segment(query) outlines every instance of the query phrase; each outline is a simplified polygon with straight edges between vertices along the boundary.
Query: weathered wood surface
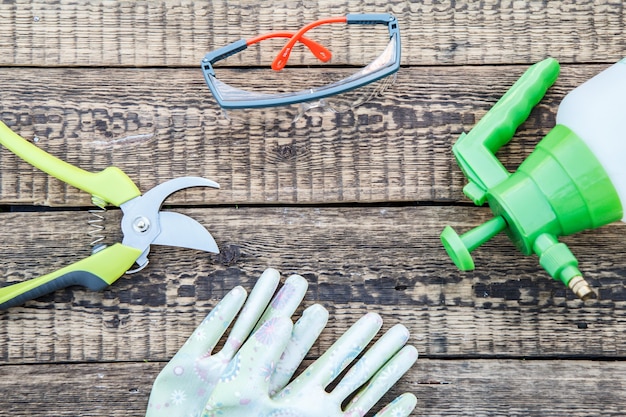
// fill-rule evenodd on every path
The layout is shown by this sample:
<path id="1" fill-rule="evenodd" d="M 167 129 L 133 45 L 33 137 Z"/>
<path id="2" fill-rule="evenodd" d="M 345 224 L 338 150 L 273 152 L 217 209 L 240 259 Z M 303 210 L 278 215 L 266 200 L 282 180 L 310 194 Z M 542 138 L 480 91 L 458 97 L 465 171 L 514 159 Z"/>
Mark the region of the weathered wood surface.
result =
<path id="1" fill-rule="evenodd" d="M 565 239 L 581 260 L 581 268 L 600 294 L 599 300 L 583 303 L 538 267 L 536 257 L 522 257 L 502 235 L 476 252 L 476 271 L 460 274 L 448 259 L 437 236 L 446 223 L 463 229 L 489 218 L 487 210 L 475 208 L 415 207 L 317 208 L 218 208 L 181 210 L 206 225 L 216 237 L 223 253 L 219 255 L 202 255 L 190 250 L 154 247 L 148 269 L 123 278 L 100 294 L 76 288 L 64 290 L 0 314 L 0 363 L 164 360 L 171 357 L 209 310 L 227 291 L 240 283 L 250 290 L 263 269 L 271 265 L 286 275 L 298 272 L 310 282 L 305 304 L 319 302 L 329 309 L 332 318 L 327 336 L 319 342 L 323 351 L 355 320 L 370 309 L 379 311 L 388 327 L 400 321 L 411 329 L 414 342 L 422 354 L 429 357 L 603 357 L 617 359 L 626 356 L 626 346 L 621 342 L 626 326 L 620 318 L 626 309 L 626 294 L 623 286 L 626 270 L 614 253 L 626 253 L 625 226 L 615 225 Z M 6 260 L 0 267 L 0 275 L 18 281 L 59 268 L 88 253 L 88 237 L 84 235 L 84 223 L 77 213 L 2 213 L 3 242 L 11 240 L 18 234 L 10 226 L 20 224 L 19 237 L 8 247 L 1 247 L 0 257 Z M 119 212 L 109 212 L 110 236 L 115 239 Z"/>
<path id="2" fill-rule="evenodd" d="M 39 147 L 87 171 L 98 171 L 112 164 L 121 168 L 145 191 L 171 177 L 201 175 L 219 182 L 222 189 L 194 189 L 175 194 L 167 202 L 207 226 L 220 245 L 221 255 L 208 255 L 185 249 L 153 247 L 149 267 L 97 293 L 77 288 L 65 289 L 0 314 L 0 416 L 143 416 L 154 377 L 218 300 L 237 284 L 249 290 L 266 266 L 306 277 L 310 287 L 301 309 L 318 301 L 329 309 L 331 320 L 306 361 L 313 361 L 363 313 L 376 310 L 383 316 L 385 330 L 400 321 L 407 326 L 422 357 L 385 399 L 411 390 L 419 399 L 415 416 L 621 416 L 626 408 L 625 383 L 625 224 L 617 224 L 563 239 L 579 258 L 582 272 L 599 293 L 599 299 L 583 303 L 539 268 L 536 257 L 524 257 L 501 235 L 475 252 L 476 271 L 459 273 L 441 248 L 439 232 L 448 223 L 462 232 L 490 218 L 489 209 L 472 207 L 462 193 L 464 179 L 450 152 L 459 134 L 470 129 L 529 65 L 550 55 L 562 62 L 561 76 L 513 139 L 497 156 L 513 170 L 553 126 L 558 103 L 569 90 L 626 55 L 624 2 L 599 1 L 365 2 L 150 1 L 16 1 L 0 2 L 0 119 Z M 398 17 L 402 35 L 402 69 L 385 96 L 345 114 L 320 116 L 313 113 L 293 124 L 273 121 L 274 111 L 267 112 L 268 123 L 251 126 L 230 125 L 221 115 L 202 78 L 198 63 L 206 52 L 235 40 L 274 30 L 295 29 L 315 19 L 349 12 L 392 12 Z M 89 196 L 52 178 L 0 148 L 0 273 L 2 285 L 50 272 L 89 254 L 87 228 Z M 374 41 L 358 33 L 347 37 L 335 26 L 330 37 L 318 30 L 311 35 L 332 50 L 334 70 L 363 63 Z M 226 62 L 226 74 L 254 86 L 265 83 L 260 73 L 272 58 L 272 53 L 240 54 Z M 306 54 L 294 53 L 285 80 L 298 81 L 313 62 Z M 120 240 L 119 210 L 107 212 L 108 243 Z"/>
<path id="3" fill-rule="evenodd" d="M 604 416 L 621 417 L 626 406 L 626 396 L 612 394 L 625 391 L 626 367 L 623 362 L 571 361 L 485 360 L 447 360 L 419 359 L 419 369 L 399 383 L 398 390 L 415 392 L 418 400 L 415 416 L 486 416 L 490 415 L 520 417 L 532 415 L 546 417 L 577 416 Z M 63 364 L 33 366 L 21 365 L 0 368 L 0 379 L 21 380 L 20 389 L 11 391 L 12 400 L 2 411 L 4 415 L 50 415 L 53 409 L 55 416 L 132 417 L 144 415 L 151 384 L 164 363 L 109 363 L 69 365 Z M 388 395 L 381 400 L 381 406 L 394 397 Z M 42 394 L 41 385 L 46 385 L 46 392 Z"/>
<path id="4" fill-rule="evenodd" d="M 0 64 L 8 65 L 61 66 L 197 66 L 206 52 L 234 41 L 274 30 L 297 29 L 316 19 L 353 12 L 392 12 L 398 17 L 404 45 L 403 65 L 469 65 L 527 63 L 552 55 L 566 62 L 612 62 L 622 58 L 624 46 L 622 29 L 626 23 L 626 16 L 622 2 L 610 0 L 558 1 L 411 2 L 374 0 L 366 2 L 302 2 L 285 0 L 268 3 L 251 0 L 227 1 L 200 1 L 178 0 L 150 1 L 86 1 L 64 0 L 52 2 L 19 0 L 14 2 L 3 2 L 0 13 L 3 23 L 0 27 Z M 363 39 L 338 36 L 326 40 L 326 46 L 332 51 L 346 51 L 345 55 L 335 54 L 337 63 L 353 63 L 363 51 Z M 243 65 L 259 64 L 260 57 L 253 57 Z"/>
<path id="5" fill-rule="evenodd" d="M 0 85 L 6 86 L 0 98 L 1 119 L 17 132 L 52 154 L 89 171 L 98 171 L 110 165 L 121 167 L 143 190 L 181 174 L 204 176 L 220 183 L 220 191 L 199 189 L 173 195 L 170 201 L 177 204 L 266 204 L 424 201 L 435 202 L 467 201 L 461 191 L 465 180 L 451 155 L 451 146 L 461 133 L 469 130 L 489 109 L 526 69 L 519 66 L 481 66 L 477 67 L 402 68 L 395 83 L 381 99 L 344 114 L 313 113 L 296 124 L 286 121 L 244 126 L 225 120 L 212 98 L 199 69 L 34 69 L 14 68 L 0 70 Z M 3 149 L 0 153 L 2 167 L 0 203 L 64 206 L 90 206 L 90 196 L 51 178 Z M 515 169 L 553 125 L 557 105 L 566 93 L 608 65 L 573 66 L 563 66 L 561 77 L 512 140 L 498 155 L 506 166 Z"/>

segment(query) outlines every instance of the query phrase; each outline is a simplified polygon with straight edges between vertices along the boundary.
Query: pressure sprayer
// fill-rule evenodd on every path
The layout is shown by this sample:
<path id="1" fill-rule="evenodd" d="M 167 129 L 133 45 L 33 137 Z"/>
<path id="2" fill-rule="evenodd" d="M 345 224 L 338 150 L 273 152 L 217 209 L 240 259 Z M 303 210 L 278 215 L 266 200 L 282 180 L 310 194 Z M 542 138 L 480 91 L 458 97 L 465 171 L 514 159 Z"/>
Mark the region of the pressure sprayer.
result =
<path id="1" fill-rule="evenodd" d="M 554 279 L 562 281 L 583 301 L 596 295 L 578 270 L 578 261 L 566 245 L 557 241 L 559 237 L 598 227 L 624 218 L 623 204 L 626 200 L 626 141 L 624 137 L 624 122 L 626 118 L 626 58 L 576 88 L 565 97 L 558 110 L 555 127 L 539 142 L 535 149 L 514 173 L 509 173 L 495 156 L 496 152 L 512 138 L 517 128 L 526 118 L 558 76 L 560 66 L 556 60 L 549 58 L 530 67 L 468 134 L 462 134 L 453 147 L 453 153 L 468 182 L 463 191 L 477 206 L 487 202 L 495 215 L 492 219 L 460 236 L 449 226 L 442 231 L 441 240 L 447 252 L 460 270 L 473 270 L 474 264 L 470 252 L 500 232 L 505 231 L 522 253 L 528 255 L 537 254 L 541 265 Z"/>

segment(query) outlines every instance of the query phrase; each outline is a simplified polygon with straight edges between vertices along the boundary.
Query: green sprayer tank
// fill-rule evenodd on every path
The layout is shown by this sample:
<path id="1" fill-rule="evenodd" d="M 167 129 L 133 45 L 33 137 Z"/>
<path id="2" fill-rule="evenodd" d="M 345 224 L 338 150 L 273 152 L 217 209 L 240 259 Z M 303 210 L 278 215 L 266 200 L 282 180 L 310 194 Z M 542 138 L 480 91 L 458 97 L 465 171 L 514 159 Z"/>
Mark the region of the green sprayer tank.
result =
<path id="1" fill-rule="evenodd" d="M 453 153 L 468 182 L 463 191 L 476 205 L 488 204 L 494 215 L 493 219 L 459 236 L 449 225 L 442 231 L 441 240 L 447 252 L 460 270 L 473 270 L 474 264 L 470 252 L 503 230 L 523 254 L 537 254 L 540 264 L 553 278 L 562 282 L 584 300 L 596 295 L 578 270 L 578 261 L 566 245 L 558 241 L 559 237 L 602 226 L 624 218 L 623 202 L 626 202 L 626 138 L 623 130 L 626 117 L 626 59 L 615 64 L 570 92 L 559 106 L 555 127 L 539 142 L 534 150 L 513 173 L 508 172 L 494 154 L 512 138 L 516 130 L 558 77 L 559 65 L 555 59 L 549 58 L 530 67 L 468 134 L 462 134 L 453 147 Z"/>

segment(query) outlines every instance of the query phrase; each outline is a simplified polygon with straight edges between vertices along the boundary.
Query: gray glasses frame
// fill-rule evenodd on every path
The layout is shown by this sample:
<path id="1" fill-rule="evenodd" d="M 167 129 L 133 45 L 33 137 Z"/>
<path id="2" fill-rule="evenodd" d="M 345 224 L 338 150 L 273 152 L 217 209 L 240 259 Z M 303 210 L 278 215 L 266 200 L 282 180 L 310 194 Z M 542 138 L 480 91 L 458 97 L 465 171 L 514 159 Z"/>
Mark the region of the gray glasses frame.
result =
<path id="1" fill-rule="evenodd" d="M 247 45 L 246 40 L 242 39 L 206 54 L 200 63 L 206 83 L 221 108 L 228 109 L 259 108 L 286 105 L 316 100 L 353 90 L 395 73 L 399 70 L 401 55 L 400 33 L 397 19 L 391 14 L 384 13 L 382 14 L 346 14 L 346 24 L 380 24 L 387 25 L 389 33 L 390 44 L 395 42 L 394 52 L 390 65 L 386 65 L 362 76 L 356 77 L 352 76 L 329 85 L 293 93 L 271 94 L 262 94 L 243 91 L 217 80 L 213 66 L 214 64 L 246 49 Z M 220 89 L 225 89 L 241 93 L 242 99 L 227 99 L 221 94 Z M 248 99 L 253 95 L 255 99 Z"/>

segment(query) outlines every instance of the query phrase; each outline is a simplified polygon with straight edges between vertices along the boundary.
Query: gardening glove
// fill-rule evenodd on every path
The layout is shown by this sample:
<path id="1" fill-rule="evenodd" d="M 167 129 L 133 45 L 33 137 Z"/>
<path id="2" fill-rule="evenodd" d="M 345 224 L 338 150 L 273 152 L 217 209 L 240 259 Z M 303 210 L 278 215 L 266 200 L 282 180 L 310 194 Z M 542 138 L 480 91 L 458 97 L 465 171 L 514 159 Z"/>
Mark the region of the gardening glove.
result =
<path id="1" fill-rule="evenodd" d="M 209 398 L 202 417 L 248 417 L 252 416 L 273 417 L 347 417 L 364 416 L 413 364 L 418 356 L 415 347 L 406 344 L 410 332 L 402 325 L 396 325 L 389 330 L 341 377 L 342 373 L 362 352 L 382 326 L 382 319 L 377 313 L 367 313 L 333 344 L 329 350 L 284 388 L 277 390 L 272 385 L 272 371 L 283 355 L 293 333 L 291 321 L 285 317 L 275 317 L 264 323 L 244 345 L 234 357 Z M 377 417 L 407 417 L 417 404 L 414 394 L 406 393 L 397 398 L 378 413 Z M 334 388 L 326 390 L 335 381 Z"/>
<path id="2" fill-rule="evenodd" d="M 287 320 L 295 311 L 303 298 L 308 286 L 305 279 L 297 275 L 290 276 L 281 289 L 272 299 L 280 280 L 279 272 L 273 269 L 268 269 L 260 277 L 246 302 L 246 291 L 239 286 L 230 291 L 208 315 L 158 376 L 153 385 L 145 417 L 180 417 L 199 416 L 217 383 L 224 374 L 228 375 L 233 371 L 231 361 L 244 342 L 262 323 L 279 318 Z M 305 310 L 296 329 L 306 324 L 311 332 L 301 332 L 294 335 L 284 349 L 290 353 L 285 355 L 285 361 L 280 361 L 276 371 L 274 386 L 280 387 L 291 377 L 290 370 L 293 366 L 290 362 L 300 362 L 326 324 L 327 314 L 321 306 L 315 305 Z M 216 346 L 239 312 L 239 315 L 232 328 L 225 343 L 219 352 L 213 352 Z"/>

